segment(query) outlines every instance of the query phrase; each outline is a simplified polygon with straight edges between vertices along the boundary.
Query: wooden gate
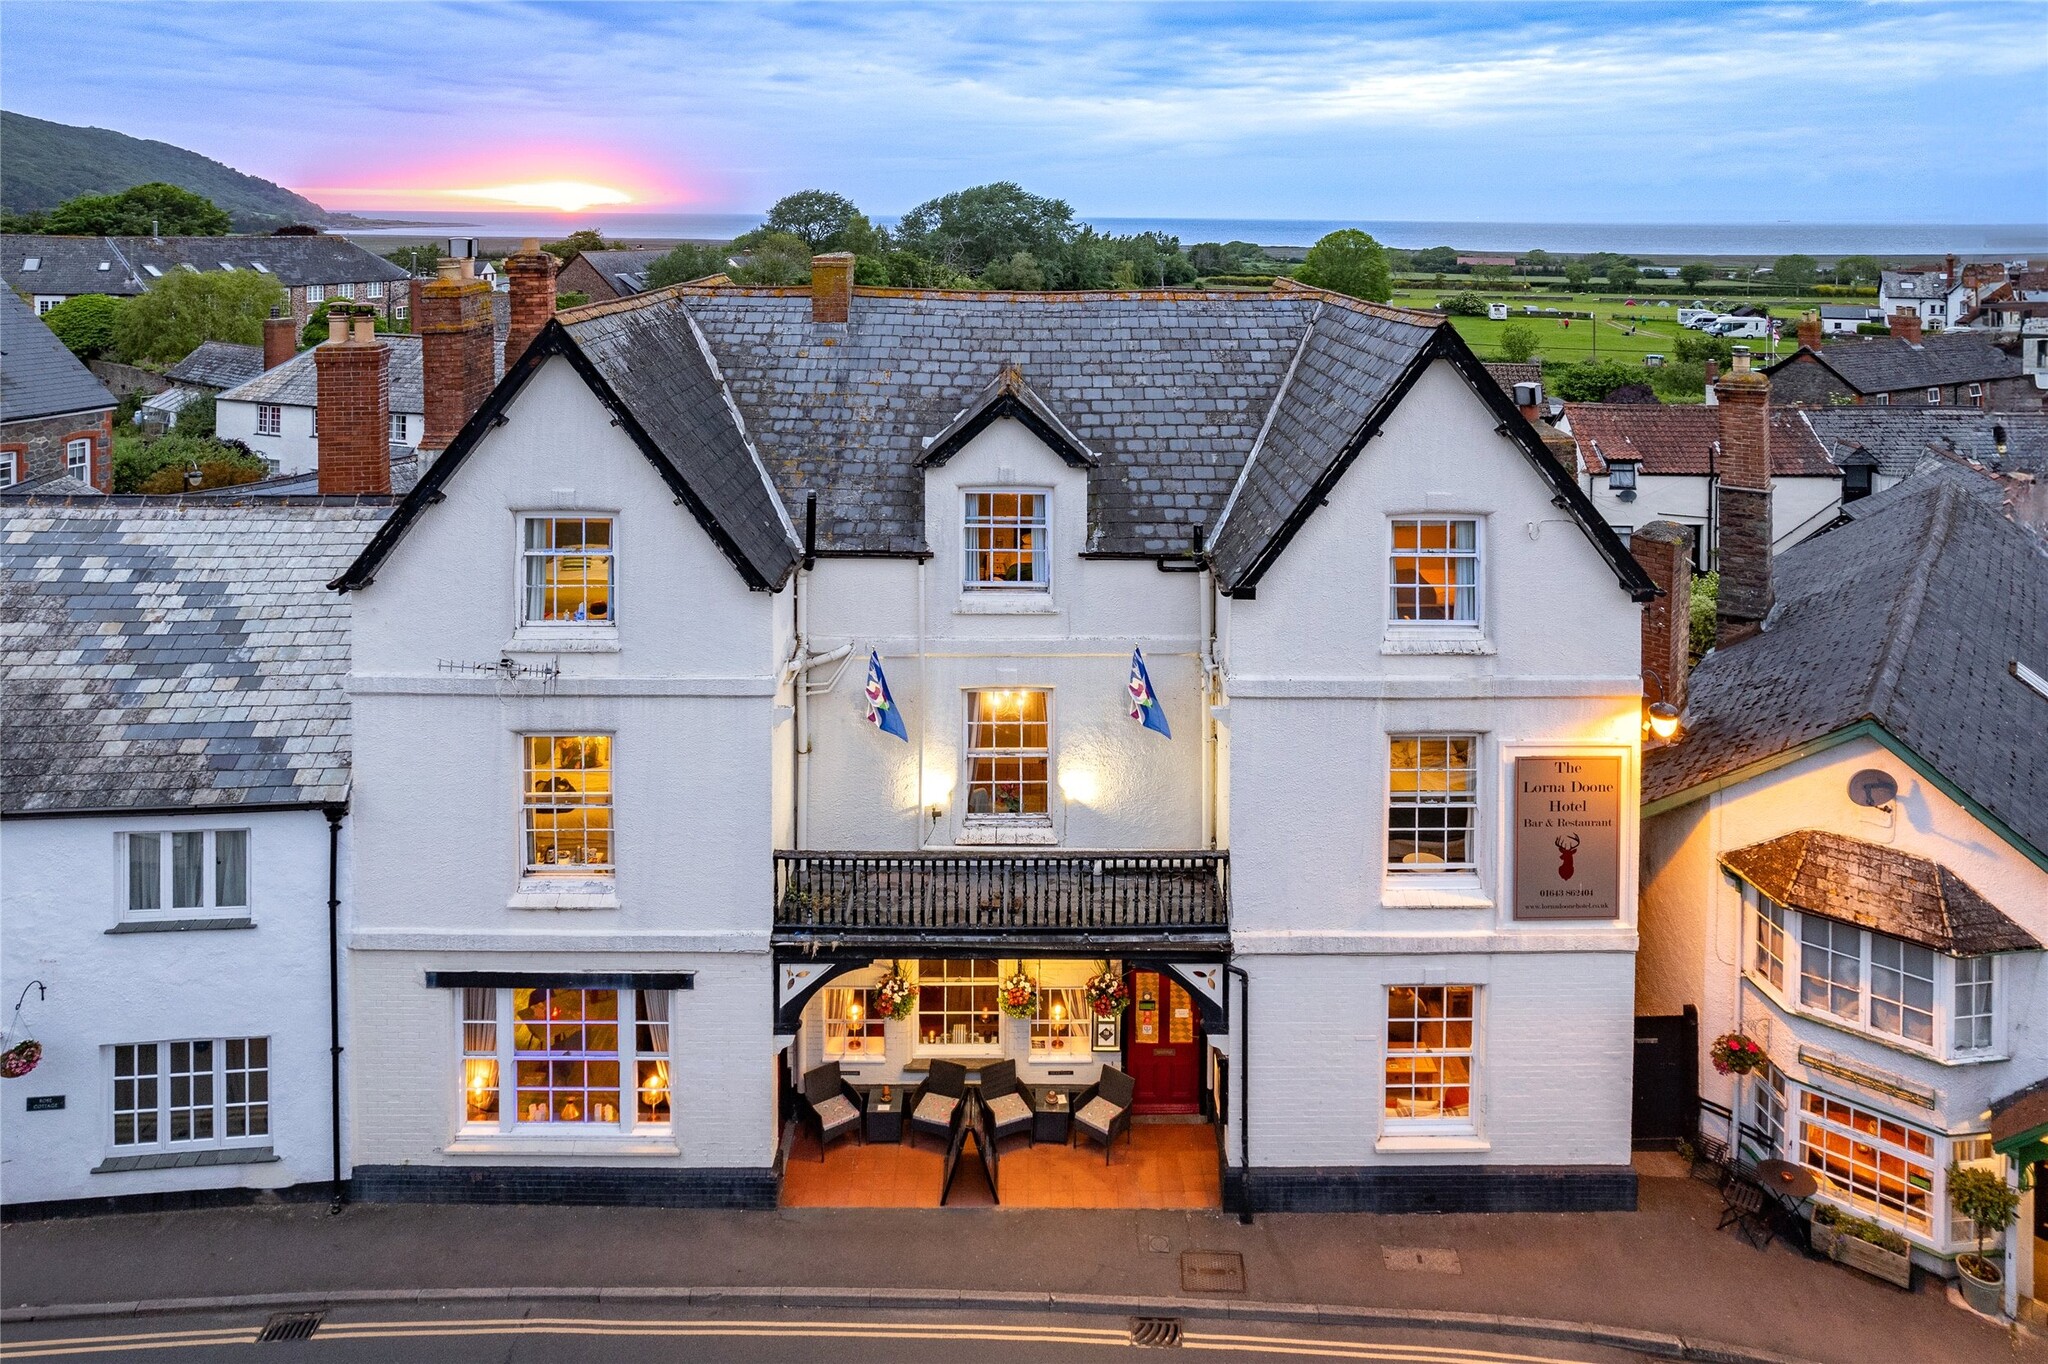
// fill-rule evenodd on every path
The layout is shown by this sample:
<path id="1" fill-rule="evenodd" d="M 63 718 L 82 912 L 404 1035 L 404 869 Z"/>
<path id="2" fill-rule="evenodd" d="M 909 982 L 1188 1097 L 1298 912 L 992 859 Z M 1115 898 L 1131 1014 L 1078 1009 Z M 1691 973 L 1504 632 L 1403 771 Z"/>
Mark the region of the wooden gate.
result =
<path id="1" fill-rule="evenodd" d="M 1680 1015 L 1636 1017 L 1634 1036 L 1634 1081 L 1632 1111 L 1632 1143 L 1636 1148 L 1668 1149 L 1695 1132 L 1698 1116 L 1698 1015 L 1695 1006 L 1687 1005 Z"/>

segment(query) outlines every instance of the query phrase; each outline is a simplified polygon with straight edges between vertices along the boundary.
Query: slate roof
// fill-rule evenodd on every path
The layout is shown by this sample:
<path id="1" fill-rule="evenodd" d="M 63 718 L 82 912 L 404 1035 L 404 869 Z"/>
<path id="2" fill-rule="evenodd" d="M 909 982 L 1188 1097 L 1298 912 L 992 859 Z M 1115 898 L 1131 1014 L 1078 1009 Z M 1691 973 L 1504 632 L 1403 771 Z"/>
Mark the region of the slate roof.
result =
<path id="1" fill-rule="evenodd" d="M 79 359 L 68 350 L 24 302 L 10 290 L 0 288 L 0 421 L 8 422 L 69 413 L 115 408 L 116 399 Z"/>
<path id="2" fill-rule="evenodd" d="M 246 382 L 263 372 L 263 352 L 260 346 L 210 340 L 202 343 L 182 360 L 165 371 L 165 377 L 173 382 L 217 390 L 229 389 Z"/>
<path id="3" fill-rule="evenodd" d="M 2038 853 L 2048 856 L 2048 701 L 2013 673 L 2014 661 L 2048 674 L 2048 547 L 1993 507 L 1942 479 L 1889 494 L 1878 507 L 1774 557 L 1777 604 L 1761 634 L 1710 654 L 1691 674 L 1682 739 L 1645 754 L 1642 798 L 1649 804 L 1704 791 L 1712 783 L 1870 718 Z"/>
<path id="4" fill-rule="evenodd" d="M 1962 383 L 2018 378 L 2024 373 L 2019 355 L 2000 348 L 1988 333 L 1956 329 L 1926 336 L 1917 344 L 1892 336 L 1837 341 L 1818 351 L 1804 350 L 1765 369 L 1771 375 L 1788 364 L 1817 362 L 1830 369 L 1858 394 L 1892 393 Z"/>
<path id="5" fill-rule="evenodd" d="M 407 271 L 343 237 L 239 235 L 208 237 L 119 237 L 10 234 L 0 237 L 0 280 L 29 294 L 106 294 L 120 296 L 144 293 L 153 280 L 187 265 L 199 273 L 259 267 L 284 286 L 403 281 Z M 36 271 L 22 269 L 27 258 L 39 259 Z"/>
<path id="6" fill-rule="evenodd" d="M 1967 956 L 2042 949 L 2036 938 L 1942 864 L 1895 849 L 1820 830 L 1802 830 L 1723 854 L 1721 864 L 1783 906 L 1909 941 L 1948 955 Z"/>
<path id="7" fill-rule="evenodd" d="M 645 291 L 645 272 L 653 263 L 669 253 L 664 248 L 638 250 L 617 250 L 587 251 L 580 253 L 580 257 L 624 296 Z"/>
<path id="8" fill-rule="evenodd" d="M 1820 316 L 1825 320 L 1862 321 L 1870 319 L 1878 313 L 1877 308 L 1866 306 L 1832 305 L 1822 305 L 1818 310 Z"/>
<path id="9" fill-rule="evenodd" d="M 2048 1077 L 1992 1101 L 1990 1108 L 1991 1120 L 1989 1129 L 1995 1148 L 2003 1149 L 2007 1143 L 2043 1127 L 2048 1127 Z"/>
<path id="10" fill-rule="evenodd" d="M 310 348 L 268 371 L 261 370 L 260 357 L 256 376 L 218 395 L 221 401 L 312 407 L 317 405 L 317 348 Z M 412 415 L 424 414 L 424 384 L 421 342 L 417 336 L 399 334 L 382 336 L 391 352 L 388 376 L 390 411 Z"/>
<path id="11" fill-rule="evenodd" d="M 1804 419 L 1837 461 L 1853 450 L 1863 449 L 1876 459 L 1878 470 L 1890 478 L 1907 476 L 1929 453 L 1968 459 L 2000 472 L 2029 472 L 2048 477 L 2048 413 L 1996 412 L 1951 408 L 1861 406 L 1808 410 Z M 2002 433 L 2005 451 L 1998 450 Z"/>
<path id="12" fill-rule="evenodd" d="M 1945 271 L 1925 272 L 1881 271 L 1881 293 L 1889 297 L 1930 300 L 1945 299 L 1950 287 Z"/>
<path id="13" fill-rule="evenodd" d="M 345 799 L 348 789 L 348 602 L 323 586 L 362 546 L 390 512 L 388 501 L 222 503 L 178 498 L 37 499 L 0 502 L 0 676 L 7 698 L 0 735 L 0 807 L 8 813 L 320 803 Z"/>
<path id="14" fill-rule="evenodd" d="M 1641 474 L 1674 476 L 1706 476 L 1712 472 L 1712 451 L 1719 438 L 1717 408 L 1701 405 L 1566 403 L 1565 415 L 1587 472 L 1604 475 L 1610 461 L 1632 457 L 1639 461 Z M 1840 471 L 1796 408 L 1771 409 L 1771 472 L 1774 477 L 1840 477 Z"/>

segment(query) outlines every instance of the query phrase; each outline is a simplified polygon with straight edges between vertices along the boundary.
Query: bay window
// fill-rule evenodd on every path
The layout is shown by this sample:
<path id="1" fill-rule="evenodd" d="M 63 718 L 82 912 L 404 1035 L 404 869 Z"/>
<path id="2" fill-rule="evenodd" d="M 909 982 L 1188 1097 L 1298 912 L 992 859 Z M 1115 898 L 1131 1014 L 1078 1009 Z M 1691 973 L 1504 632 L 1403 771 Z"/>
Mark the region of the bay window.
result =
<path id="1" fill-rule="evenodd" d="M 1861 1012 L 1861 929 L 1810 915 L 1801 915 L 1801 940 L 1800 1005 L 1855 1020 Z"/>
<path id="2" fill-rule="evenodd" d="M 1988 1051 L 1994 1047 L 1993 1016 L 1993 957 L 1958 958 L 1954 965 L 1954 1008 L 1953 1047 L 1958 1052 Z"/>
<path id="3" fill-rule="evenodd" d="M 146 915 L 162 911 L 234 910 L 245 915 L 249 907 L 249 830 L 243 829 L 129 833 L 121 835 L 125 909 L 130 914 Z"/>
<path id="4" fill-rule="evenodd" d="M 269 1136 L 268 1038 L 195 1039 L 113 1046 L 111 1051 L 111 1145 L 124 1156 L 149 1150 L 186 1149 L 255 1143 Z"/>
<path id="5" fill-rule="evenodd" d="M 623 1132 L 670 1123 L 669 992 L 661 990 L 473 987 L 462 990 L 462 1099 L 466 1126 L 472 1129 L 590 1132 L 594 1129 Z"/>
<path id="6" fill-rule="evenodd" d="M 1476 987 L 1468 985 L 1393 987 L 1388 990 L 1383 1089 L 1383 1114 L 1388 1131 L 1467 1133 L 1473 1128 L 1472 1090 L 1475 1053 Z"/>
<path id="7" fill-rule="evenodd" d="M 1801 1091 L 1798 1160 L 1822 1178 L 1824 1191 L 1883 1223 L 1930 1239 L 1934 1233 L 1933 1215 L 1936 1173 L 1935 1138 L 1929 1133 L 1889 1117 L 1813 1091 Z"/>
<path id="8" fill-rule="evenodd" d="M 1871 985 L 1870 1025 L 1875 1029 L 1930 1047 L 1933 1043 L 1935 954 L 1929 948 L 1874 933 L 1870 935 Z"/>
<path id="9" fill-rule="evenodd" d="M 1785 983 L 1785 964 L 1787 955 L 1784 908 L 1745 883 L 1743 887 L 1744 898 L 1751 911 L 1753 954 L 1752 972 L 1781 991 Z"/>

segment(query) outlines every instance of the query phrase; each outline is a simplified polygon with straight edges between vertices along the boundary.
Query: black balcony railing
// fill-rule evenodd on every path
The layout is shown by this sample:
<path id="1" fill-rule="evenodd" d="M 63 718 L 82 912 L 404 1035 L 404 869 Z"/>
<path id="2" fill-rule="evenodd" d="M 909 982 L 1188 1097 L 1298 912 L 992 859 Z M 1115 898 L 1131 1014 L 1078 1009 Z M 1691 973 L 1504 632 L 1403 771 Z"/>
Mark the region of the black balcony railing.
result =
<path id="1" fill-rule="evenodd" d="M 1002 849 L 985 852 L 776 852 L 775 928 L 780 935 L 865 937 L 880 935 L 1014 935 L 1222 936 L 1228 929 L 1228 851 L 1110 852 Z"/>

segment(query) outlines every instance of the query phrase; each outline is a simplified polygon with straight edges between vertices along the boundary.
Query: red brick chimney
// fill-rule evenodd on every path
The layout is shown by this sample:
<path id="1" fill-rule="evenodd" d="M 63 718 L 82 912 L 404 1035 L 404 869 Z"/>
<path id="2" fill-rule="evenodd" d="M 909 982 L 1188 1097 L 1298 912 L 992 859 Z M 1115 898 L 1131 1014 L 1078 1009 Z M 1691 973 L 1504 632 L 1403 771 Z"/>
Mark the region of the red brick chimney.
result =
<path id="1" fill-rule="evenodd" d="M 282 308 L 274 307 L 263 323 L 262 342 L 263 368 L 267 371 L 290 360 L 297 352 L 297 329 L 293 318 L 284 314 Z"/>
<path id="2" fill-rule="evenodd" d="M 1916 309 L 1900 308 L 1888 317 L 1890 335 L 1904 340 L 1913 345 L 1919 345 L 1922 340 L 1922 318 Z"/>
<path id="3" fill-rule="evenodd" d="M 1680 712 L 1684 709 L 1689 659 L 1691 570 L 1690 529 L 1661 519 L 1636 528 L 1630 536 L 1629 549 L 1664 595 L 1644 604 L 1641 625 L 1641 646 L 1645 696 L 1652 702 L 1664 701 Z"/>
<path id="4" fill-rule="evenodd" d="M 854 254 L 841 252 L 817 255 L 813 258 L 811 285 L 812 299 L 812 315 L 814 323 L 845 323 L 849 320 L 855 261 Z"/>
<path id="5" fill-rule="evenodd" d="M 551 254 L 541 250 L 537 239 L 525 239 L 520 251 L 508 257 L 505 264 L 510 281 L 510 328 L 507 339 L 505 357 L 508 368 L 521 357 L 556 310 L 558 260 Z"/>
<path id="6" fill-rule="evenodd" d="M 1717 360 L 1709 358 L 1704 361 L 1704 405 L 1713 406 L 1718 403 L 1717 388 L 1719 377 L 1719 366 Z"/>
<path id="7" fill-rule="evenodd" d="M 422 345 L 424 432 L 418 446 L 422 453 L 437 453 L 446 448 L 487 398 L 495 382 L 493 354 L 494 334 L 489 283 L 474 277 L 470 260 L 441 259 L 438 277 L 424 285 L 412 325 Z"/>
<path id="8" fill-rule="evenodd" d="M 318 489 L 322 495 L 387 494 L 391 492 L 389 445 L 389 346 L 375 334 L 370 306 L 338 304 L 329 308 L 330 340 L 316 347 Z"/>
<path id="9" fill-rule="evenodd" d="M 1802 314 L 1797 325 L 1797 334 L 1799 345 L 1804 348 L 1816 351 L 1821 350 L 1823 343 L 1823 328 L 1819 312 L 1809 311 Z"/>
<path id="10" fill-rule="evenodd" d="M 1948 254 L 1945 259 L 1945 280 L 1948 287 L 1952 288 L 1956 285 L 1958 277 L 1957 270 L 1957 257 L 1953 254 Z"/>
<path id="11" fill-rule="evenodd" d="M 1757 633 L 1773 605 L 1769 401 L 1769 378 L 1752 369 L 1748 347 L 1734 347 L 1732 370 L 1719 381 L 1716 511 L 1719 584 L 1716 645 L 1723 648 Z"/>

